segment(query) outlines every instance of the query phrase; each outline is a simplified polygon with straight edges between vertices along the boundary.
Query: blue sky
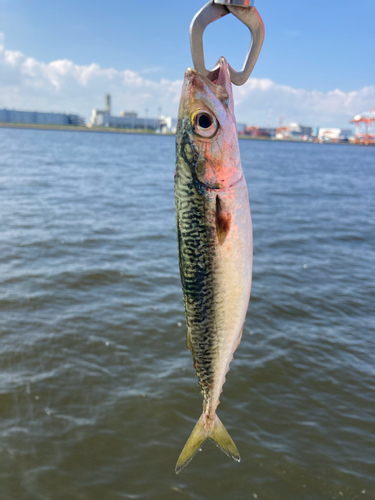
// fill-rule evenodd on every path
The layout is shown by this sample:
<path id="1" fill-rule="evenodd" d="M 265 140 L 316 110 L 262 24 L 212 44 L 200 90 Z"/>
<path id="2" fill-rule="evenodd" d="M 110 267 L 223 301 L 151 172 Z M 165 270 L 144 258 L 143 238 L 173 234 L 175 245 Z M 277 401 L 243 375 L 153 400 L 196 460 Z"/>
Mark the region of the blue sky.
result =
<path id="1" fill-rule="evenodd" d="M 44 108 L 79 112 L 88 118 L 92 107 L 101 107 L 106 78 L 113 98 L 115 112 L 134 107 L 142 114 L 145 107 L 150 108 L 150 115 L 155 115 L 160 104 L 166 113 L 176 115 L 178 103 L 178 87 L 187 66 L 191 65 L 188 31 L 192 17 L 206 2 L 198 0 L 141 0 L 109 0 L 105 2 L 94 0 L 0 0 L 0 31 L 4 36 L 4 58 L 6 69 L 0 77 L 0 107 Z M 286 121 L 315 121 L 311 125 L 344 126 L 350 116 L 375 106 L 375 66 L 373 62 L 373 51 L 375 47 L 375 1 L 317 0 L 310 2 L 299 0 L 256 0 L 255 4 L 265 24 L 266 34 L 263 48 L 249 85 L 236 90 L 237 116 L 239 121 L 277 124 L 282 115 Z M 208 27 L 205 39 L 206 60 L 213 65 L 220 55 L 224 55 L 236 69 L 242 66 L 249 42 L 249 32 L 231 15 Z M 70 61 L 74 67 L 66 64 L 58 69 L 60 80 L 56 83 L 48 65 L 61 60 Z M 86 80 L 76 74 L 93 64 L 104 71 L 93 71 Z M 29 57 L 40 65 L 30 70 L 27 61 Z M 121 75 L 124 70 L 130 72 L 125 82 Z M 20 72 L 15 75 L 17 64 Z"/>

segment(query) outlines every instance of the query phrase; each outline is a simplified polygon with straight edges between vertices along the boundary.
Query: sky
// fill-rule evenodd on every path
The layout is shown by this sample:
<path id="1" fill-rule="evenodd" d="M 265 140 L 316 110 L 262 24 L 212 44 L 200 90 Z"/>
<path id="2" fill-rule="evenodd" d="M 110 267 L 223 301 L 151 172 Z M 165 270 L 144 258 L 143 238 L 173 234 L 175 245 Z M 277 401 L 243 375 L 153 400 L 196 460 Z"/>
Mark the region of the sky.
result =
<path id="1" fill-rule="evenodd" d="M 206 2 L 199 0 L 105 0 L 0 0 L 0 108 L 78 113 L 89 120 L 93 108 L 104 108 L 104 93 L 112 93 L 112 114 L 119 114 L 121 110 L 135 110 L 143 117 L 147 108 L 149 117 L 156 117 L 160 106 L 163 114 L 176 117 L 184 72 L 192 64 L 189 42 L 189 25 L 194 15 Z M 372 60 L 375 44 L 375 0 L 317 0 L 310 2 L 299 0 L 255 0 L 255 5 L 265 24 L 265 41 L 257 63 L 248 82 L 234 90 L 237 121 L 250 125 L 273 126 L 294 122 L 313 126 L 350 128 L 351 117 L 375 107 L 375 65 Z M 224 55 L 235 69 L 241 69 L 250 41 L 249 31 L 231 14 L 207 27 L 204 39 L 206 65 L 212 67 L 220 56 Z"/>

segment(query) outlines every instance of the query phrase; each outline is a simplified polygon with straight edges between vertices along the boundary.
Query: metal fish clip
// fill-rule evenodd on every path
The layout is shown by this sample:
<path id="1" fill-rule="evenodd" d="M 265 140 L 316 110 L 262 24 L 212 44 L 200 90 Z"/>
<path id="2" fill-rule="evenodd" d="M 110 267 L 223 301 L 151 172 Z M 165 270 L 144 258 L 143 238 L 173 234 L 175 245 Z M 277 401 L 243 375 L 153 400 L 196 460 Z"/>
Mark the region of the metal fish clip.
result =
<path id="1" fill-rule="evenodd" d="M 264 27 L 262 19 L 254 6 L 254 0 L 211 0 L 195 15 L 190 26 L 190 41 L 192 57 L 195 69 L 205 77 L 212 71 L 206 69 L 205 64 L 203 46 L 203 34 L 206 27 L 211 23 L 231 13 L 250 29 L 251 35 L 251 42 L 243 68 L 238 72 L 229 66 L 231 80 L 233 84 L 239 86 L 244 84 L 248 79 L 255 65 L 262 47 L 264 36 Z"/>

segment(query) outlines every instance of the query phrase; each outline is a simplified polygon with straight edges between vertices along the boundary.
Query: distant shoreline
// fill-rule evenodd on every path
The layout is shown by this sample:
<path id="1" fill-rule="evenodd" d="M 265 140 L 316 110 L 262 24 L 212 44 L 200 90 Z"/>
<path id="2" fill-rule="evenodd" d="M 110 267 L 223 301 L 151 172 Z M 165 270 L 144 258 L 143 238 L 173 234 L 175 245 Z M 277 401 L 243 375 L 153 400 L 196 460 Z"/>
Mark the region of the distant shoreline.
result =
<path id="1" fill-rule="evenodd" d="M 17 128 L 26 129 L 47 130 L 68 131 L 91 132 L 119 133 L 145 134 L 150 135 L 175 135 L 171 133 L 165 134 L 156 134 L 155 130 L 147 129 L 130 129 L 107 127 L 92 127 L 68 125 L 59 125 L 37 124 L 11 123 L 4 122 L 0 122 L 0 128 Z"/>
<path id="2" fill-rule="evenodd" d="M 152 135 L 161 136 L 172 136 L 176 134 L 170 132 L 168 133 L 159 134 L 150 129 L 131 129 L 108 127 L 92 127 L 68 125 L 29 124 L 0 122 L 0 128 L 12 128 L 42 130 L 69 131 L 89 132 L 94 133 L 102 132 L 107 133 Z M 248 140 L 254 140 L 276 142 L 289 142 L 307 144 L 321 144 L 321 143 L 291 139 L 273 139 L 266 137 L 254 137 L 246 135 L 239 135 L 239 139 Z M 322 144 L 335 145 L 342 145 L 363 146 L 363 144 L 357 144 L 346 142 L 325 142 Z"/>

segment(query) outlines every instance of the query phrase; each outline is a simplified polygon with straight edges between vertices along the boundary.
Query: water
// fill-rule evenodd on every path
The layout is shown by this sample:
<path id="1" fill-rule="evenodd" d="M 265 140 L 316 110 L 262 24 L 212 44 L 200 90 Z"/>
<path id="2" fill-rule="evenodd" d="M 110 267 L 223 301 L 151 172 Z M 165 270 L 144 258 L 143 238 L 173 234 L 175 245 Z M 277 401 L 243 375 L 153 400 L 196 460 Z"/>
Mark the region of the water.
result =
<path id="1" fill-rule="evenodd" d="M 218 411 L 243 456 L 240 465 L 229 459 L 210 441 L 180 475 L 173 473 L 176 460 L 201 411 L 201 400 L 190 353 L 185 346 L 185 323 L 176 251 L 173 195 L 174 137 L 0 129 L 0 418 L 0 500 L 218 499 L 275 500 L 375 499 L 375 322 L 374 318 L 375 280 L 375 149 L 358 147 L 241 141 L 241 155 L 248 183 L 254 229 L 254 267 L 252 296 L 242 341 L 231 366 Z"/>

